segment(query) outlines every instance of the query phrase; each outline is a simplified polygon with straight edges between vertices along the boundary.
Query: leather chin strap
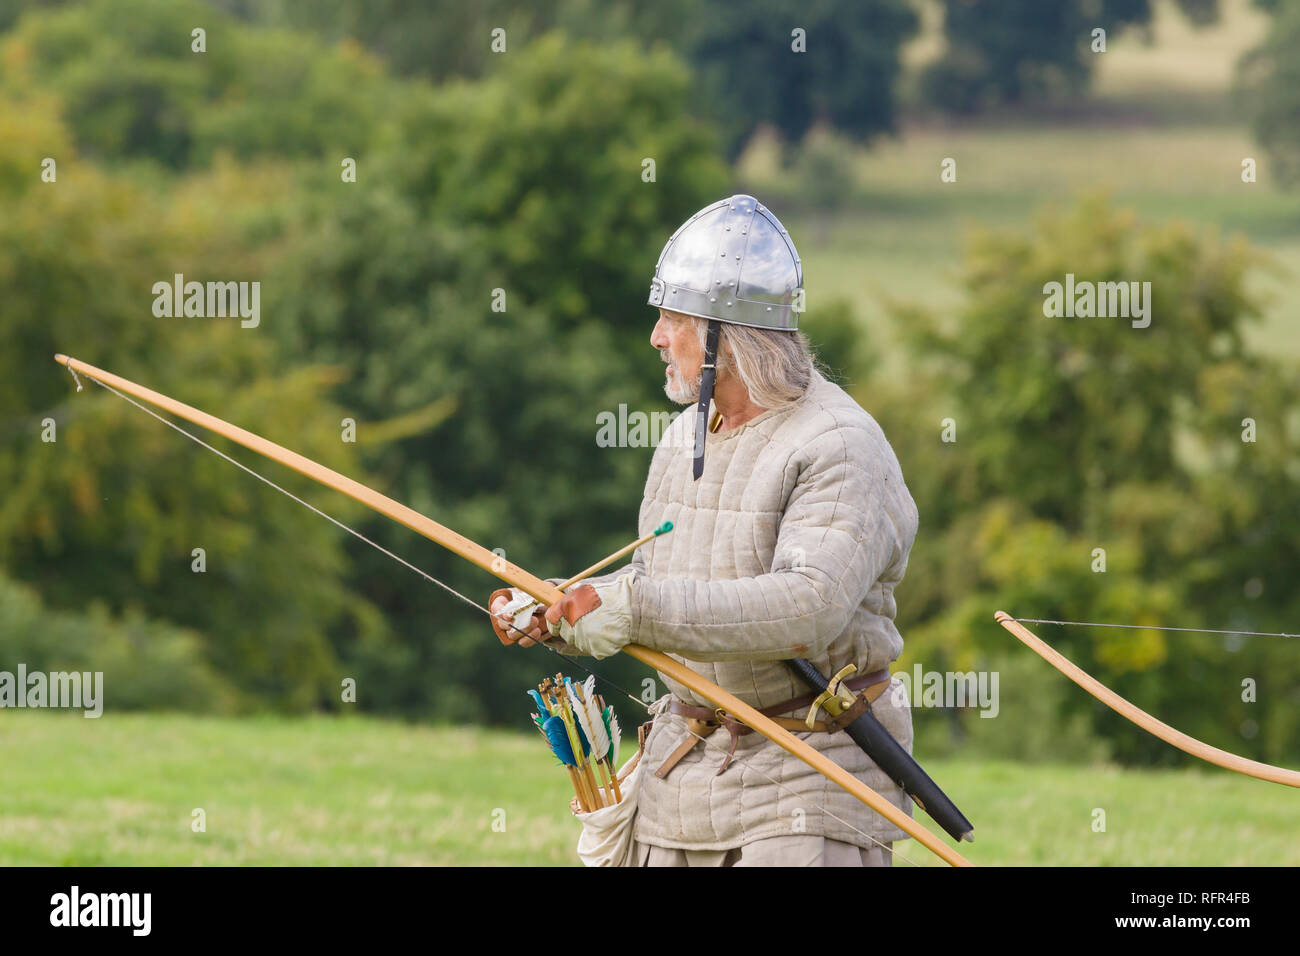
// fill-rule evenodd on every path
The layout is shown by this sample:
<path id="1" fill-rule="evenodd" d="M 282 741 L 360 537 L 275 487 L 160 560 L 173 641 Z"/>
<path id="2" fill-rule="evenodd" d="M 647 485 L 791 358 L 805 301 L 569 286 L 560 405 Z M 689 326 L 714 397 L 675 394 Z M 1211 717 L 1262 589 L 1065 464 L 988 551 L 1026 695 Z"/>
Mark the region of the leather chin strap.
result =
<path id="1" fill-rule="evenodd" d="M 697 419 L 695 433 L 693 472 L 694 480 L 698 480 L 703 474 L 705 446 L 709 422 L 709 411 L 716 380 L 716 362 L 721 324 L 720 320 L 710 320 L 707 331 L 704 361 L 702 368 L 700 394 L 697 410 Z"/>

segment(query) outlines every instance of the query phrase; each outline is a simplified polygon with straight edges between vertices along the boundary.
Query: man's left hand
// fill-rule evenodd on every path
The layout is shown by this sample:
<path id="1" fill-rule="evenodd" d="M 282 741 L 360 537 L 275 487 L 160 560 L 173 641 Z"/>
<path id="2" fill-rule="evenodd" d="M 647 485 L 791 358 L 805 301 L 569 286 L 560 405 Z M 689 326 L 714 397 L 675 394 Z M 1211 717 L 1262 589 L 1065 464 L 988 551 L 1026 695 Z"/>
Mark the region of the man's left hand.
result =
<path id="1" fill-rule="evenodd" d="M 631 590 L 632 574 L 623 574 L 611 582 L 596 586 L 584 584 L 574 588 L 546 611 L 545 620 L 551 634 L 561 637 L 567 643 L 579 651 L 599 659 L 613 655 L 631 641 Z"/>

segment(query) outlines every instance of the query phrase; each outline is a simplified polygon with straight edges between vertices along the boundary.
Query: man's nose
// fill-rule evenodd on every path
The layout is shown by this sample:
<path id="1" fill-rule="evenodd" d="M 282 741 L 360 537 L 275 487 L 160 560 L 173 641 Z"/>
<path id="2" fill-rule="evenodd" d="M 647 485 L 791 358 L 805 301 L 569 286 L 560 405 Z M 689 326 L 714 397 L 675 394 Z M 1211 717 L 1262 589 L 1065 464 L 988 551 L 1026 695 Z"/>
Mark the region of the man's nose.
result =
<path id="1" fill-rule="evenodd" d="M 650 339 L 650 344 L 657 349 L 663 349 L 669 347 L 670 341 L 666 333 L 664 319 L 661 317 L 656 323 L 652 331 Z"/>

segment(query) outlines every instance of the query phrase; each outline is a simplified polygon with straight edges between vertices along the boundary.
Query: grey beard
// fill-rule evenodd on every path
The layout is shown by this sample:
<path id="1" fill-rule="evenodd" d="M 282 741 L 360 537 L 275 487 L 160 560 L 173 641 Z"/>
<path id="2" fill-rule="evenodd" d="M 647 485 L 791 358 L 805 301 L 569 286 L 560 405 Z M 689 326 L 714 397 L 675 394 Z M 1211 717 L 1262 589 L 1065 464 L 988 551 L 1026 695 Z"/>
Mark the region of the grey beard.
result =
<path id="1" fill-rule="evenodd" d="M 702 372 L 689 387 L 683 387 L 679 375 L 675 375 L 672 381 L 665 382 L 664 390 L 667 397 L 672 401 L 680 405 L 689 405 L 699 401 L 702 379 Z"/>

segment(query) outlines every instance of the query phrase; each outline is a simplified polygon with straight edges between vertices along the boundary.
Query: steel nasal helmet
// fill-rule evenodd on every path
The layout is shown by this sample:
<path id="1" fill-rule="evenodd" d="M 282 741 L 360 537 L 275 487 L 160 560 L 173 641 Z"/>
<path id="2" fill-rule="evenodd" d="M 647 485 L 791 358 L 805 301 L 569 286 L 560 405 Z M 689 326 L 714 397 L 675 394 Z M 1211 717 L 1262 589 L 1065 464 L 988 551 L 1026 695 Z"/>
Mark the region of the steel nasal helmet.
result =
<path id="1" fill-rule="evenodd" d="M 750 195 L 738 194 L 705 206 L 681 225 L 664 246 L 655 269 L 648 300 L 650 306 L 726 323 L 788 331 L 798 328 L 798 313 L 803 310 L 802 263 L 787 231 L 773 213 Z"/>

